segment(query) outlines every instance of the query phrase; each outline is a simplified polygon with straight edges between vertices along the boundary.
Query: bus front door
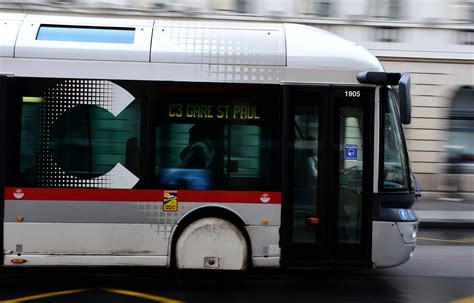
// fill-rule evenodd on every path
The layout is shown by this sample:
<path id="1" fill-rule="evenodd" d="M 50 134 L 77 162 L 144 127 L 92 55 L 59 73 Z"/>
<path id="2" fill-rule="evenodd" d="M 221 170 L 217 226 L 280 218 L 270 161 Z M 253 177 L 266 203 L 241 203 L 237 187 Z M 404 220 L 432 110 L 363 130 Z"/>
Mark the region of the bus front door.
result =
<path id="1" fill-rule="evenodd" d="M 284 183 L 285 188 L 282 227 L 282 257 L 283 265 L 288 267 L 299 266 L 343 265 L 366 266 L 370 260 L 370 230 L 367 193 L 371 177 L 369 165 L 373 148 L 370 140 L 373 127 L 371 121 L 371 101 L 374 95 L 374 90 L 370 88 L 352 87 L 303 87 L 291 86 L 286 88 L 285 106 L 288 113 L 284 134 L 287 138 L 285 158 L 287 162 Z"/>

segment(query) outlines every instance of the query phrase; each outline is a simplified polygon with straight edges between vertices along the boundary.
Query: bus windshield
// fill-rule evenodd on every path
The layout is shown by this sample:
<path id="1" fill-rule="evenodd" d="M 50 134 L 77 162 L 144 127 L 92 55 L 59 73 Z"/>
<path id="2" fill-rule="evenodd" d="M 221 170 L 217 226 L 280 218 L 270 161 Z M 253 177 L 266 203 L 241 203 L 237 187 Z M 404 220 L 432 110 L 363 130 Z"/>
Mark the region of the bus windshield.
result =
<path id="1" fill-rule="evenodd" d="M 405 142 L 403 139 L 403 132 L 402 127 L 399 121 L 399 115 L 396 97 L 392 91 L 389 91 L 386 101 L 382 106 L 384 115 L 382 116 L 384 128 L 383 136 L 384 134 L 383 157 L 383 190 L 404 190 L 408 191 L 410 188 L 410 179 L 408 161 Z"/>

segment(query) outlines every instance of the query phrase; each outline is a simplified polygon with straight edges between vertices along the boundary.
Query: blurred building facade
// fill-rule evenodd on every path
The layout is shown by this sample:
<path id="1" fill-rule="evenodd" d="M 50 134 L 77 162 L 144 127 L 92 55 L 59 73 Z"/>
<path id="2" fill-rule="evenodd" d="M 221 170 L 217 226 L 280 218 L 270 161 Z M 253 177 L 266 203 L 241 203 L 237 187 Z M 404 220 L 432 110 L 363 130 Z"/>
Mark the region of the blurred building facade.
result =
<path id="1" fill-rule="evenodd" d="M 0 9 L 4 11 L 11 10 L 29 12 L 43 11 L 50 12 L 69 12 L 81 14 L 95 14 L 166 17 L 174 16 L 213 19 L 247 20 L 265 22 L 294 22 L 319 27 L 363 45 L 379 58 L 387 71 L 404 71 L 412 73 L 413 117 L 412 124 L 405 128 L 413 169 L 424 190 L 428 192 L 442 193 L 453 189 L 449 176 L 452 149 L 464 149 L 471 161 L 474 154 L 474 126 L 468 125 L 464 137 L 469 142 L 451 142 L 453 109 L 456 97 L 461 95 L 468 100 L 474 88 L 474 0 L 99 0 L 42 0 L 10 1 L 0 0 Z M 458 179 L 456 189 L 474 198 L 474 169 Z M 474 100 L 463 102 L 473 107 Z"/>

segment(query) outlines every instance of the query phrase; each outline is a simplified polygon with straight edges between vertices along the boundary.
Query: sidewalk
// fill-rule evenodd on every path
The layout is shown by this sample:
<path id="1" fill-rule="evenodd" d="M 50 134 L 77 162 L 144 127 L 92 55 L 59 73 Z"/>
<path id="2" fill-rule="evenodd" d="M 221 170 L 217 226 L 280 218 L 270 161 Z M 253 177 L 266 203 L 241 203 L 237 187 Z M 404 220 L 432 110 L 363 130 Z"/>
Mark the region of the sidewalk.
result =
<path id="1" fill-rule="evenodd" d="M 451 199 L 442 196 L 424 195 L 420 200 L 415 203 L 413 209 L 420 219 L 420 227 L 445 227 L 468 228 L 474 228 L 474 200 L 470 199 L 466 200 Z"/>

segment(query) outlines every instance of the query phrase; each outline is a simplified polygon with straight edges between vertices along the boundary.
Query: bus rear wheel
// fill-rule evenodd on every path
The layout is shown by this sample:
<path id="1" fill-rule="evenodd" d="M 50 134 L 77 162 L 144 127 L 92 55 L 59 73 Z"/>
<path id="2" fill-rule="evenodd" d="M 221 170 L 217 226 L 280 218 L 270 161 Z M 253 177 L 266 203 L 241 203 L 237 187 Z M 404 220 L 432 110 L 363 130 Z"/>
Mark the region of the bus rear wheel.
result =
<path id="1" fill-rule="evenodd" d="M 209 217 L 196 220 L 187 226 L 180 235 L 176 244 L 176 267 L 179 269 L 195 269 L 218 270 L 238 270 L 242 271 L 246 269 L 248 265 L 248 245 L 246 239 L 238 227 L 226 220 L 214 217 Z"/>

